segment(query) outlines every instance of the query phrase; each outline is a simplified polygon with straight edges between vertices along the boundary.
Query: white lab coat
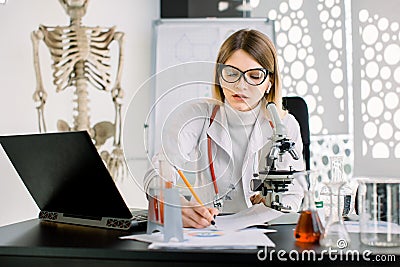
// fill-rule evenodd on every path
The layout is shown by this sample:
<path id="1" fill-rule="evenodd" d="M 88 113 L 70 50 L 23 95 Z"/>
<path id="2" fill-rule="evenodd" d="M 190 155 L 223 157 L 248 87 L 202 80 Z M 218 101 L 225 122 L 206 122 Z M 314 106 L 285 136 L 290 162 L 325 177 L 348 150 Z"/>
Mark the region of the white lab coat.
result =
<path id="1" fill-rule="evenodd" d="M 211 205 L 214 198 L 215 192 L 211 177 L 209 165 L 207 143 L 207 134 L 212 138 L 212 152 L 215 172 L 220 196 L 227 192 L 227 185 L 232 182 L 233 164 L 233 156 L 232 145 L 224 105 L 222 105 L 216 115 L 213 123 L 209 126 L 209 119 L 215 104 L 211 101 L 198 101 L 183 106 L 181 111 L 166 122 L 162 130 L 162 150 L 170 163 L 185 171 L 188 178 L 194 180 L 195 191 L 206 205 Z M 237 180 L 243 184 L 244 198 L 248 207 L 252 206 L 250 196 L 256 193 L 250 189 L 250 181 L 253 177 L 254 172 L 259 171 L 259 158 L 263 159 L 267 154 L 258 155 L 263 151 L 269 150 L 270 138 L 273 132 L 266 116 L 265 112 L 262 108 L 258 115 L 250 137 L 242 168 L 242 180 Z M 304 162 L 302 158 L 302 146 L 300 128 L 295 118 L 288 113 L 282 120 L 287 129 L 288 137 L 296 143 L 295 148 L 300 158 L 296 162 L 287 152 L 283 157 L 282 162 L 276 162 L 277 169 L 289 169 L 289 165 L 296 170 L 304 170 Z M 303 195 L 303 190 L 298 182 L 294 180 L 289 189 L 282 197 L 283 204 L 291 206 L 293 211 L 299 209 Z M 158 153 L 153 159 L 153 167 L 145 174 L 144 185 L 146 191 L 152 177 L 156 176 L 158 165 Z M 180 179 L 176 174 L 175 179 Z"/>

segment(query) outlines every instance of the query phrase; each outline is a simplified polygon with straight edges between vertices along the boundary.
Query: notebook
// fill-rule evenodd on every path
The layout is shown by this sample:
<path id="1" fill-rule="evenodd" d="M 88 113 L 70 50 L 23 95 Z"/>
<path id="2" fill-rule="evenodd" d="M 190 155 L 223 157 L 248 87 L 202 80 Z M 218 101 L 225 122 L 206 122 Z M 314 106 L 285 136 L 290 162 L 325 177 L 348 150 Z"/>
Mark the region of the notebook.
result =
<path id="1" fill-rule="evenodd" d="M 43 220 L 49 221 L 118 229 L 129 229 L 146 223 L 146 210 L 139 209 L 132 211 L 128 208 L 101 158 L 89 135 L 86 131 L 35 134 L 0 136 L 0 143 L 21 179 L 40 209 L 39 218 Z"/>

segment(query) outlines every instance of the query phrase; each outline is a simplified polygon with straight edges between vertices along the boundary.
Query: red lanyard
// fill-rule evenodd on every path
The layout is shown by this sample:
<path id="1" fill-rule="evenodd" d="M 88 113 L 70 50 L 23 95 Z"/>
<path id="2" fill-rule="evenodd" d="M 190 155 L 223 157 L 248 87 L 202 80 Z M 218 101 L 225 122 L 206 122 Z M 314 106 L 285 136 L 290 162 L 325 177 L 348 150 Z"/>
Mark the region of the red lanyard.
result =
<path id="1" fill-rule="evenodd" d="M 212 157 L 212 150 L 211 137 L 207 134 L 208 153 L 208 157 L 210 166 L 210 170 L 213 183 L 215 192 L 218 196 L 218 192 L 219 192 L 216 180 L 215 172 Z M 219 105 L 215 105 L 212 112 L 210 119 L 210 122 L 209 127 L 212 124 L 217 112 L 218 112 L 220 106 Z"/>

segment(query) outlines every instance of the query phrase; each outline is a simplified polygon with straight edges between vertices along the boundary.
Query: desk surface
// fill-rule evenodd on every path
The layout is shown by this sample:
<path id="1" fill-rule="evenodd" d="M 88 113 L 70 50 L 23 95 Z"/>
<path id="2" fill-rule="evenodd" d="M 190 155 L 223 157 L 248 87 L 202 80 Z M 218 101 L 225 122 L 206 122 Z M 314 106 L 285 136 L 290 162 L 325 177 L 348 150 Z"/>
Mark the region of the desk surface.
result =
<path id="1" fill-rule="evenodd" d="M 325 250 L 317 245 L 306 246 L 296 243 L 293 236 L 294 225 L 287 225 L 271 226 L 270 229 L 278 229 L 277 233 L 267 234 L 275 243 L 277 247 L 266 249 L 268 256 L 263 262 L 257 255 L 261 249 L 265 252 L 265 248 L 254 250 L 205 250 L 201 251 L 163 250 L 148 250 L 146 243 L 129 240 L 120 240 L 120 236 L 132 234 L 132 231 L 123 231 L 44 222 L 35 219 L 6 226 L 0 228 L 0 266 L 25 266 L 29 263 L 28 267 L 37 266 L 88 266 L 92 264 L 96 266 L 132 266 L 133 262 L 141 266 L 155 266 L 163 263 L 169 266 L 235 266 L 265 265 L 270 261 L 274 261 L 274 266 L 278 263 L 285 265 L 299 263 L 296 259 L 292 260 L 293 257 L 301 256 L 301 252 L 305 250 L 311 250 L 316 252 L 318 258 L 309 262 L 317 265 L 323 263 L 337 265 L 339 258 L 339 253 L 335 262 L 327 255 L 320 260 L 318 256 Z M 385 265 L 400 263 L 400 248 L 376 248 L 360 245 L 358 234 L 351 234 L 352 240 L 348 249 L 360 252 L 360 261 L 363 261 L 362 253 L 367 250 L 372 252 L 368 257 L 370 263 L 377 263 L 377 256 L 384 256 L 386 260 Z M 355 264 L 359 261 L 352 257 L 351 260 L 339 264 Z M 343 259 L 347 256 L 343 253 Z M 282 262 L 282 258 L 287 260 Z"/>

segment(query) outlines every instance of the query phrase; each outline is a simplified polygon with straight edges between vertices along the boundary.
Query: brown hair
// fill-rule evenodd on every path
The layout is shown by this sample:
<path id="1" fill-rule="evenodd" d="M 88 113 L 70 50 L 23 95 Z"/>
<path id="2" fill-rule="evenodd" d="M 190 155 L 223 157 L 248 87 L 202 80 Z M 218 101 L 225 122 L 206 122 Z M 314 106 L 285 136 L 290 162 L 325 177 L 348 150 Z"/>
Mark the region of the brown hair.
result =
<path id="1" fill-rule="evenodd" d="M 282 107 L 281 84 L 281 80 L 278 65 L 276 48 L 268 36 L 256 30 L 250 29 L 242 29 L 229 36 L 221 46 L 217 58 L 217 63 L 225 63 L 234 52 L 240 49 L 242 49 L 254 58 L 261 66 L 269 71 L 269 80 L 272 85 L 269 93 L 265 95 L 266 102 L 275 102 L 278 107 Z M 224 95 L 219 82 L 219 75 L 217 71 L 215 71 L 214 84 L 212 89 L 214 98 L 222 102 L 224 101 Z"/>

